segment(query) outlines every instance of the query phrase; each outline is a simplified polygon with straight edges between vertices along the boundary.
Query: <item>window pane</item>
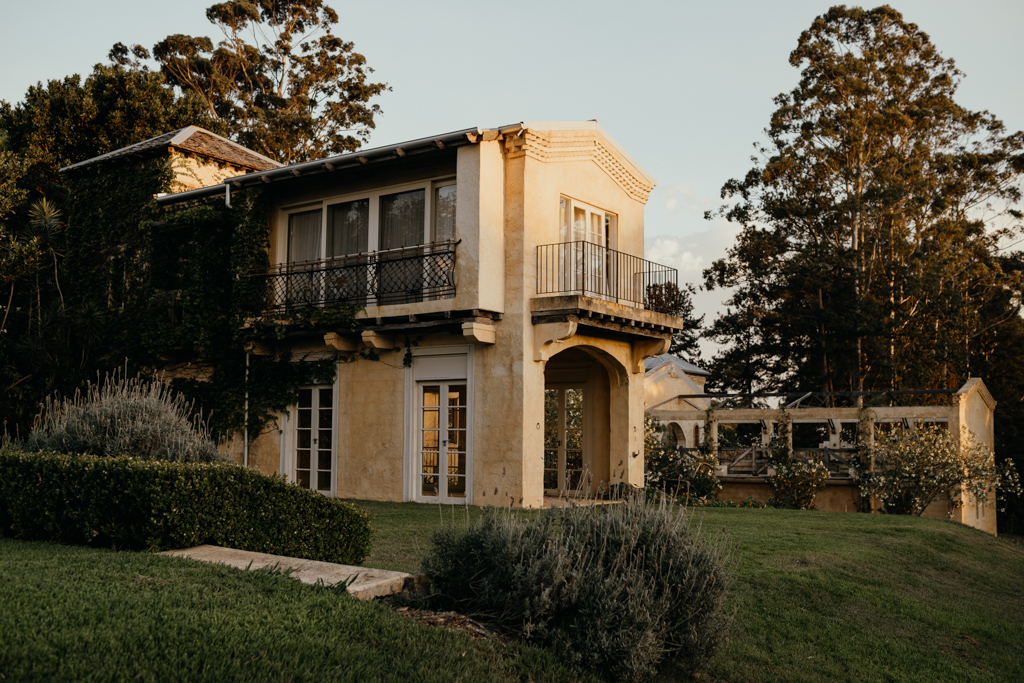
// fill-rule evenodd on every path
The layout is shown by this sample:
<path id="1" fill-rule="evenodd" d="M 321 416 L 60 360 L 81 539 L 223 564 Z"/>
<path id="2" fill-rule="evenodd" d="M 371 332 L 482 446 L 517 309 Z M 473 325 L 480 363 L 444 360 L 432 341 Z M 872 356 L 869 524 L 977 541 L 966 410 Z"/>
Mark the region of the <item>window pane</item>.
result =
<path id="1" fill-rule="evenodd" d="M 328 429 L 320 429 L 318 432 L 318 447 L 328 449 L 332 446 L 332 431 Z"/>
<path id="2" fill-rule="evenodd" d="M 310 473 L 307 471 L 300 471 L 296 473 L 297 477 L 297 481 L 298 485 L 304 488 L 310 488 Z"/>
<path id="3" fill-rule="evenodd" d="M 426 496 L 438 496 L 438 478 L 435 474 L 429 476 L 423 476 L 422 481 L 421 495 Z"/>
<path id="4" fill-rule="evenodd" d="M 320 409 L 329 408 L 332 406 L 332 389 L 328 388 L 324 388 L 319 390 L 319 405 Z"/>
<path id="5" fill-rule="evenodd" d="M 434 207 L 433 240 L 436 242 L 455 239 L 456 215 L 456 185 L 453 184 L 435 188 Z"/>
<path id="6" fill-rule="evenodd" d="M 544 444 L 545 449 L 557 449 L 559 445 L 558 426 L 558 407 L 559 391 L 556 389 L 545 389 Z"/>
<path id="7" fill-rule="evenodd" d="M 466 477 L 448 477 L 448 496 L 462 498 L 466 497 Z"/>
<path id="8" fill-rule="evenodd" d="M 565 197 L 560 197 L 559 204 L 559 242 L 565 242 L 570 241 L 570 225 L 569 202 Z"/>
<path id="9" fill-rule="evenodd" d="M 297 453 L 297 469 L 309 469 L 310 465 L 310 450 L 298 450 Z"/>
<path id="10" fill-rule="evenodd" d="M 298 421 L 298 427 L 301 429 L 307 429 L 311 427 L 311 410 L 307 409 L 301 409 L 297 411 Z"/>
<path id="11" fill-rule="evenodd" d="M 330 451 L 318 451 L 318 470 L 329 472 L 331 468 L 331 455 Z"/>
<path id="12" fill-rule="evenodd" d="M 466 406 L 466 385 L 453 385 L 449 387 L 448 398 L 448 405 L 453 407 L 456 406 Z"/>
<path id="13" fill-rule="evenodd" d="M 586 241 L 587 237 L 586 210 L 578 207 L 573 207 L 573 241 Z"/>
<path id="14" fill-rule="evenodd" d="M 422 454 L 422 473 L 436 473 L 438 470 L 438 452 L 426 450 Z"/>
<path id="15" fill-rule="evenodd" d="M 312 211 L 308 211 L 289 215 L 288 263 L 316 260 L 320 258 L 321 218 L 322 213 L 320 208 Z"/>
<path id="16" fill-rule="evenodd" d="M 330 429 L 332 426 L 331 422 L 332 412 L 330 409 L 325 410 L 321 409 L 319 412 L 319 416 L 318 427 L 321 429 Z"/>
<path id="17" fill-rule="evenodd" d="M 368 248 L 369 216 L 369 199 L 362 199 L 333 205 L 328 208 L 328 256 L 338 256 L 363 253 L 367 252 Z"/>
<path id="18" fill-rule="evenodd" d="M 423 244 L 425 195 L 424 189 L 405 192 L 380 197 L 380 247 L 383 250 Z"/>
<path id="19" fill-rule="evenodd" d="M 463 429 L 467 427 L 466 418 L 466 408 L 453 408 L 449 410 L 449 416 L 448 427 L 452 429 Z"/>
<path id="20" fill-rule="evenodd" d="M 439 404 L 440 387 L 436 385 L 431 385 L 423 387 L 423 406 L 438 406 Z"/>
<path id="21" fill-rule="evenodd" d="M 309 430 L 299 430 L 297 433 L 297 448 L 310 448 L 311 444 L 311 434 Z"/>
<path id="22" fill-rule="evenodd" d="M 450 453 L 458 451 L 464 452 L 466 448 L 466 438 L 464 430 L 449 430 L 448 435 L 448 449 Z"/>
<path id="23" fill-rule="evenodd" d="M 317 487 L 319 491 L 330 491 L 330 472 L 319 472 L 317 476 L 317 481 L 318 485 Z"/>
<path id="24" fill-rule="evenodd" d="M 591 213 L 590 229 L 590 233 L 587 240 L 592 243 L 604 246 L 604 222 L 602 214 L 596 213 Z"/>
<path id="25" fill-rule="evenodd" d="M 306 408 L 311 407 L 312 401 L 312 389 L 300 389 L 298 393 L 299 400 L 298 401 L 298 406 L 301 408 Z"/>

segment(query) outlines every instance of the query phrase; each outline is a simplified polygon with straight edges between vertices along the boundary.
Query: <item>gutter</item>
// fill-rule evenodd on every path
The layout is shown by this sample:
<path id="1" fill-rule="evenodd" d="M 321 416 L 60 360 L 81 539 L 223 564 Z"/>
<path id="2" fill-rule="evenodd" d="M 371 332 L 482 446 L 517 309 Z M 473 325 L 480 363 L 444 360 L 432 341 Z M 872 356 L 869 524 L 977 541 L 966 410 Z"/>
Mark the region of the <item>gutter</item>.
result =
<path id="1" fill-rule="evenodd" d="M 162 207 L 224 193 L 226 206 L 230 208 L 231 186 L 237 189 L 257 184 L 267 184 L 281 180 L 365 165 L 369 163 L 404 157 L 408 154 L 412 154 L 477 142 L 484 130 L 474 127 L 448 133 L 367 150 L 358 151 L 336 156 L 228 178 L 222 184 L 156 197 L 157 204 Z"/>

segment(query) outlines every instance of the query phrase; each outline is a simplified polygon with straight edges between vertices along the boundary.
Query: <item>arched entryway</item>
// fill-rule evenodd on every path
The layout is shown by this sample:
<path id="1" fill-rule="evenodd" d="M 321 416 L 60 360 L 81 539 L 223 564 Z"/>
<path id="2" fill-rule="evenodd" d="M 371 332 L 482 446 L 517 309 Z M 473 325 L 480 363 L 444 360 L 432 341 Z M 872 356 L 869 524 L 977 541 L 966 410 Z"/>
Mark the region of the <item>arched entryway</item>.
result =
<path id="1" fill-rule="evenodd" d="M 544 400 L 544 469 L 543 484 L 545 496 L 590 498 L 598 494 L 610 482 L 610 423 L 612 387 L 613 379 L 606 366 L 609 361 L 599 357 L 595 351 L 578 345 L 554 355 L 546 362 Z"/>

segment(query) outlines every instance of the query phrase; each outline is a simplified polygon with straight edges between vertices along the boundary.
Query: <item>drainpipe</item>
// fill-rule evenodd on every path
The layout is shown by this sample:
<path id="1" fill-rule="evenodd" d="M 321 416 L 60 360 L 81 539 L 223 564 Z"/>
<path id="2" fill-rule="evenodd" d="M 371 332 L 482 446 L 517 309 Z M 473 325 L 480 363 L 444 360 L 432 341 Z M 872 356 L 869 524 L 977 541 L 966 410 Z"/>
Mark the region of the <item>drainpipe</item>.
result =
<path id="1" fill-rule="evenodd" d="M 226 182 L 224 184 L 226 192 L 225 195 L 225 204 L 226 208 L 232 208 L 231 201 L 231 187 L 230 183 Z"/>
<path id="2" fill-rule="evenodd" d="M 245 385 L 244 414 L 243 443 L 243 466 L 248 468 L 248 430 L 249 408 L 249 402 L 248 383 L 250 359 L 250 355 L 247 351 L 246 356 Z"/>

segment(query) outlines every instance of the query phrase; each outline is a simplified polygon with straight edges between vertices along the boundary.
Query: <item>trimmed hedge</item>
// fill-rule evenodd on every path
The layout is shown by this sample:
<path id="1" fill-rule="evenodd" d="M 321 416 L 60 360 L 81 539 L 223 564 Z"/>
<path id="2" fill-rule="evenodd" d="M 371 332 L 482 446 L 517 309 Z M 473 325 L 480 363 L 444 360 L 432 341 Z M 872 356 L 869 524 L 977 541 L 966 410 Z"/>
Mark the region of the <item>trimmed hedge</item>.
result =
<path id="1" fill-rule="evenodd" d="M 269 476 L 233 464 L 181 463 L 130 458 L 50 453 L 27 453 L 8 447 L 0 450 L 0 535 L 23 539 L 136 550 L 185 548 L 207 543 L 233 548 L 337 563 L 358 564 L 367 556 L 371 543 L 369 515 L 355 506 L 290 484 L 282 476 Z"/>

